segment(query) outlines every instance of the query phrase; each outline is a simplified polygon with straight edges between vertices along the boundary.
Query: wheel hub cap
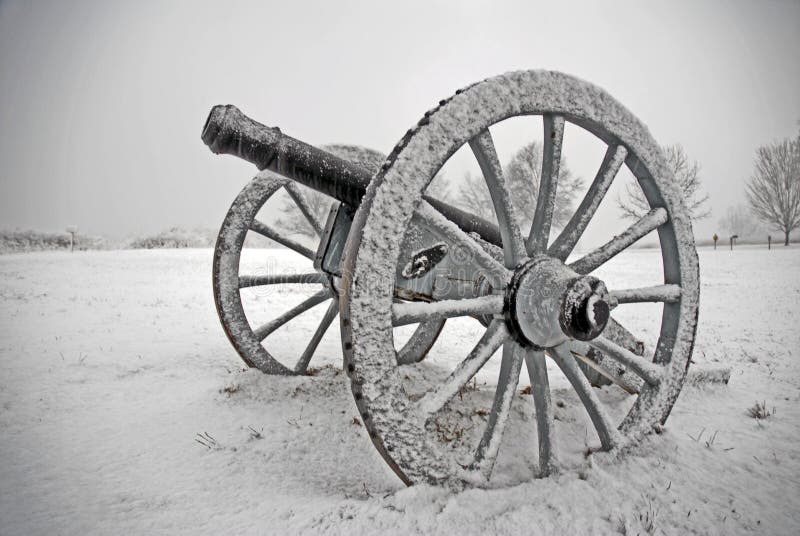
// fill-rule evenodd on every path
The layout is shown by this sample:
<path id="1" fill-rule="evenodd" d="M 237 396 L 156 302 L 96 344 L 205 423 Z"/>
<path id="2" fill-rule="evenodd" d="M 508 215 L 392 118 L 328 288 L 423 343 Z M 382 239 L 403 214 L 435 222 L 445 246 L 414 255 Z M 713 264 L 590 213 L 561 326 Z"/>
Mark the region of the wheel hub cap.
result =
<path id="1" fill-rule="evenodd" d="M 601 334 L 609 318 L 608 292 L 604 283 L 593 276 L 581 276 L 556 259 L 542 256 L 531 259 L 517 268 L 506 293 L 506 319 L 517 340 L 524 344 L 544 348 L 553 347 L 569 339 L 587 341 L 595 338 Z"/>

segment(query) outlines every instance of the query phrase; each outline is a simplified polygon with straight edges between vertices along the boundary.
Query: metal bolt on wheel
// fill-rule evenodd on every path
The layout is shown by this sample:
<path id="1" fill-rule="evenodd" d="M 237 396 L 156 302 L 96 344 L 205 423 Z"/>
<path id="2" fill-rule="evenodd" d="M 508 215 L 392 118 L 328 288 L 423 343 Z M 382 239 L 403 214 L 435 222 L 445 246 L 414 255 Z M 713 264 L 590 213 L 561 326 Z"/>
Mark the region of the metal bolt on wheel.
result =
<path id="1" fill-rule="evenodd" d="M 431 111 L 402 139 L 367 189 L 347 240 L 341 301 L 345 362 L 361 417 L 378 451 L 404 482 L 463 483 L 485 482 L 492 474 L 510 418 L 523 362 L 530 378 L 538 446 L 538 476 L 548 475 L 560 464 L 547 362 L 548 357 L 564 375 L 595 429 L 599 449 L 610 450 L 633 442 L 666 420 L 682 386 L 694 343 L 699 297 L 698 263 L 689 217 L 660 149 L 642 123 L 602 89 L 567 75 L 545 71 L 525 71 L 506 74 L 469 86 Z M 447 239 L 451 248 L 469 252 L 492 284 L 489 294 L 429 303 L 394 303 L 393 287 L 404 237 L 413 219 Z M 481 339 L 447 377 L 418 391 L 408 388 L 408 374 L 398 368 L 392 327 L 409 321 L 436 322 L 461 315 L 486 319 Z M 493 257 L 476 237 L 463 232 L 423 198 L 424 190 L 446 161 L 464 144 L 473 151 L 488 186 L 502 239 L 502 260 Z M 511 117 L 541 115 L 545 127 L 541 182 L 530 229 L 520 229 L 489 128 Z M 594 179 L 571 219 L 551 243 L 550 234 L 566 123 L 580 127 L 606 143 L 607 151 Z M 567 260 L 623 164 L 635 175 L 651 208 L 644 217 L 600 247 L 567 264 Z M 442 439 L 449 404 L 500 349 L 502 354 L 496 389 L 482 429 L 474 443 L 459 449 Z M 654 230 L 658 233 L 664 278 L 645 288 L 617 288 L 589 274 Z M 615 307 L 638 302 L 663 303 L 660 331 L 651 354 L 613 317 Z M 606 366 L 595 366 L 605 378 L 637 397 L 623 418 L 613 419 L 581 368 L 590 354 L 601 355 Z"/>

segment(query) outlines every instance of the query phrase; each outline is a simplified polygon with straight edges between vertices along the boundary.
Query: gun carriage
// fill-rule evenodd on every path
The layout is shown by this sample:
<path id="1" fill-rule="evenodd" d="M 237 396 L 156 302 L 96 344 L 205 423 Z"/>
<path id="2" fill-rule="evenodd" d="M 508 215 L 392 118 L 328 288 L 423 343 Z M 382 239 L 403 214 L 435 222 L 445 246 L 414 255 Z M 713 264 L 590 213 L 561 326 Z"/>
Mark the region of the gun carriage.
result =
<path id="1" fill-rule="evenodd" d="M 403 482 L 486 483 L 496 463 L 524 362 L 530 379 L 539 477 L 558 469 L 558 433 L 548 374 L 548 360 L 563 373 L 596 430 L 597 450 L 620 449 L 664 424 L 683 384 L 695 340 L 699 293 L 698 263 L 689 216 L 659 147 L 644 125 L 604 90 L 573 77 L 552 71 L 519 71 L 491 78 L 464 88 L 429 111 L 403 137 L 387 158 L 377 152 L 357 153 L 341 146 L 328 153 L 250 119 L 233 106 L 213 107 L 201 137 L 214 153 L 231 154 L 263 170 L 239 194 L 223 222 L 214 254 L 214 296 L 223 327 L 244 362 L 269 374 L 304 374 L 326 330 L 339 315 L 344 365 L 362 421 L 378 451 Z M 489 128 L 518 116 L 541 116 L 544 131 L 540 180 L 534 213 L 519 219 Z M 586 131 L 605 143 L 607 149 L 597 172 L 573 215 L 551 241 L 551 232 L 566 123 Z M 572 253 L 622 166 L 633 174 L 651 208 L 646 215 L 603 245 L 577 257 Z M 474 153 L 490 194 L 496 223 L 429 195 L 426 188 L 448 159 L 465 145 Z M 497 386 L 471 440 L 442 441 L 440 421 L 474 376 L 497 353 L 500 357 Z M 648 287 L 613 286 L 592 273 L 653 230 L 657 232 L 663 270 Z M 313 273 L 240 274 L 240 257 L 248 231 L 259 233 L 313 260 Z M 240 288 L 278 284 L 314 284 L 321 289 L 291 310 L 260 326 L 251 325 L 242 307 Z M 481 338 L 448 374 L 428 378 L 420 365 L 448 321 L 456 317 L 472 317 Z M 316 252 L 255 217 L 265 202 L 284 188 L 320 239 Z M 277 361 L 267 348 L 270 334 L 308 309 L 329 301 L 320 323 L 293 364 Z M 656 338 L 642 341 L 613 317 L 615 308 L 645 301 L 663 306 Z M 334 203 L 326 222 L 320 221 L 299 184 L 329 196 Z M 605 390 L 616 390 L 628 399 L 623 411 L 610 409 Z M 397 344 L 395 329 L 416 326 L 408 341 Z"/>

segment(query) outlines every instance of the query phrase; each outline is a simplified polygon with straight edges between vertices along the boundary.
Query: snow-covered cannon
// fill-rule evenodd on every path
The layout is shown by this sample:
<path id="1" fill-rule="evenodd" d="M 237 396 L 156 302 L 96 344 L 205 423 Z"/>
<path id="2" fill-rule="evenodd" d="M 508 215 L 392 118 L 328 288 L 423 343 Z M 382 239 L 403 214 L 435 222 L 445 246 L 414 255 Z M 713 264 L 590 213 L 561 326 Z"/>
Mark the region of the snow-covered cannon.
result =
<path id="1" fill-rule="evenodd" d="M 232 105 L 213 108 L 201 136 L 214 153 L 234 154 L 265 170 L 249 183 L 233 203 L 220 232 L 214 256 L 214 295 L 224 329 L 245 362 L 268 373 L 303 374 L 330 324 L 339 314 L 344 364 L 362 420 L 380 454 L 403 482 L 478 483 L 488 480 L 496 464 L 524 362 L 530 378 L 539 477 L 549 474 L 563 463 L 559 444 L 548 368 L 559 370 L 595 429 L 599 445 L 587 451 L 618 449 L 661 427 L 682 388 L 694 344 L 699 296 L 698 263 L 689 216 L 660 149 L 644 125 L 604 90 L 573 77 L 552 71 L 519 71 L 480 81 L 441 101 L 404 135 L 389 156 L 338 146 L 330 154 L 249 119 Z M 541 116 L 543 127 L 541 171 L 533 214 L 519 215 L 489 128 L 519 116 Z M 605 154 L 580 204 L 558 233 L 551 233 L 566 124 L 592 134 L 605 145 Z M 636 178 L 651 209 L 637 221 L 604 244 L 579 256 L 573 251 L 623 165 Z M 474 154 L 489 192 L 496 224 L 436 198 L 426 190 L 443 165 L 464 145 Z M 652 231 L 657 231 L 663 268 L 649 286 L 615 286 L 591 273 Z M 265 236 L 313 260 L 313 273 L 241 274 L 240 258 L 248 230 Z M 294 308 L 261 325 L 253 325 L 243 311 L 240 289 L 277 284 L 315 284 L 322 288 Z M 282 364 L 266 350 L 265 339 L 308 309 L 329 300 L 329 307 L 295 364 Z M 280 189 L 285 189 L 320 239 L 316 251 L 255 217 L 266 201 Z M 442 372 L 423 363 L 447 320 L 470 316 L 476 341 L 464 358 Z M 617 306 L 642 302 L 660 305 L 660 327 L 650 341 L 640 339 L 614 317 Z M 501 352 L 496 386 L 488 401 L 470 393 L 469 384 Z M 335 202 L 324 225 L 298 183 L 331 197 Z M 398 342 L 398 328 L 417 326 L 406 342 Z M 465 411 L 463 405 L 482 401 L 491 407 Z"/>

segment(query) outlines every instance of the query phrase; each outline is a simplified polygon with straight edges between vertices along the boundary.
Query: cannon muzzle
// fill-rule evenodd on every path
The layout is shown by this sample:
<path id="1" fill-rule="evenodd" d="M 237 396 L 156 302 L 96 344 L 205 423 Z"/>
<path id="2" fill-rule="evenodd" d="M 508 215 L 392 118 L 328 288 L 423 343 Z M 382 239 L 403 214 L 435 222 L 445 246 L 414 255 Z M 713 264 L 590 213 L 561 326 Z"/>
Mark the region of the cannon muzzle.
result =
<path id="1" fill-rule="evenodd" d="M 327 195 L 353 207 L 358 207 L 372 176 L 369 171 L 355 164 L 284 134 L 276 127 L 268 127 L 248 117 L 234 105 L 218 105 L 213 107 L 205 124 L 201 137 L 204 143 L 216 154 L 231 154 L 252 163 L 260 170 L 268 169 Z M 495 225 L 442 201 L 425 196 L 426 200 L 440 212 L 466 232 L 475 232 L 488 242 L 501 246 L 500 232 Z"/>

